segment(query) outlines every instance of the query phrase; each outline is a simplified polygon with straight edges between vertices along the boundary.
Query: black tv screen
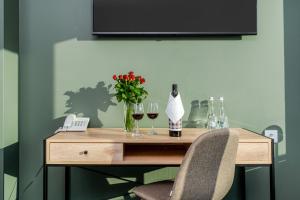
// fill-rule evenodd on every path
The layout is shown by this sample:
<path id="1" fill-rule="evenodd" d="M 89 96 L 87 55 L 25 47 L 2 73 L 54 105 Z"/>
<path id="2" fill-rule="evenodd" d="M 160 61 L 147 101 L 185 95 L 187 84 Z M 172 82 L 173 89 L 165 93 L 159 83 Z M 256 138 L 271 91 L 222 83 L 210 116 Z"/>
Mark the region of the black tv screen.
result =
<path id="1" fill-rule="evenodd" d="M 93 0 L 93 33 L 99 35 L 187 35 L 248 35 L 257 34 L 257 0 Z"/>

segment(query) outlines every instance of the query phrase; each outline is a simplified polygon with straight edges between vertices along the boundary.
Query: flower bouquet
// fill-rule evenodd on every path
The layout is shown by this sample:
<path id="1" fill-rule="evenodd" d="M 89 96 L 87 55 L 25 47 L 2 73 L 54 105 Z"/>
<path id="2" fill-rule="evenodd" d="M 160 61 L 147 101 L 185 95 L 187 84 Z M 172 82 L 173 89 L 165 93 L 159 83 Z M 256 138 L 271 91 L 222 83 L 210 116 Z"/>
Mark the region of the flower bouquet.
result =
<path id="1" fill-rule="evenodd" d="M 130 132 L 133 130 L 134 126 L 134 119 L 132 118 L 133 110 L 133 104 L 140 103 L 147 97 L 148 93 L 144 88 L 143 85 L 145 82 L 145 78 L 139 75 L 135 75 L 133 71 L 131 71 L 127 74 L 121 74 L 117 76 L 115 73 L 113 76 L 113 80 L 116 82 L 114 88 L 116 92 L 114 95 L 115 95 L 118 102 L 124 102 L 124 129 L 126 132 Z"/>

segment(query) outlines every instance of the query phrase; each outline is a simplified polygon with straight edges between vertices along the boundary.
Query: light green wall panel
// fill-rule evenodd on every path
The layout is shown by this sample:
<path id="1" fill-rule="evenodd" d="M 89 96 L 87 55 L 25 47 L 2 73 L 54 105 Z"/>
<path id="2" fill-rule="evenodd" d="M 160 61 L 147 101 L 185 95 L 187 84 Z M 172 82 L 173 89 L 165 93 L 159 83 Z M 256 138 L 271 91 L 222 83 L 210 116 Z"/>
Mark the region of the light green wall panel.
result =
<path id="1" fill-rule="evenodd" d="M 68 0 L 41 1 L 35 0 L 25 0 L 20 2 L 20 72 L 21 89 L 20 136 L 20 196 L 24 199 L 39 199 L 41 195 L 41 174 L 37 175 L 42 162 L 42 140 L 62 124 L 66 112 L 74 112 L 91 117 L 91 127 L 122 127 L 122 105 L 112 105 L 115 99 L 111 98 L 112 90 L 109 86 L 112 82 L 113 73 L 124 73 L 133 70 L 146 77 L 146 87 L 150 93 L 149 100 L 158 100 L 160 104 L 160 115 L 155 126 L 167 127 L 167 119 L 164 112 L 172 82 L 178 82 L 186 113 L 183 120 L 187 123 L 191 107 L 191 102 L 195 100 L 204 101 L 210 96 L 225 96 L 226 110 L 232 126 L 244 127 L 259 132 L 272 125 L 279 125 L 284 131 L 284 74 L 283 39 L 283 0 L 270 0 L 258 1 L 258 36 L 190 39 L 186 38 L 176 39 L 123 39 L 100 39 L 91 37 L 91 11 L 92 1 L 73 0 L 71 4 Z M 93 171 L 74 168 L 72 174 L 72 199 L 92 199 L 129 198 L 126 191 L 136 184 L 130 182 L 111 185 L 102 172 L 109 173 L 143 182 L 155 181 L 174 175 L 176 170 L 172 169 L 134 168 L 98 168 Z M 249 193 L 249 199 L 266 199 L 268 195 L 267 174 L 265 169 L 259 168 L 247 172 L 247 182 Z M 63 193 L 62 169 L 52 169 L 50 179 L 50 199 L 62 199 Z M 285 138 L 279 145 L 278 154 L 285 155 Z M 145 118 L 140 124 L 144 127 L 150 127 L 150 121 Z M 264 192 L 255 196 L 255 191 L 259 189 Z M 231 199 L 238 198 L 231 195 Z"/>
<path id="2" fill-rule="evenodd" d="M 5 182 L 4 189 L 4 200 L 16 200 L 17 198 L 17 179 L 16 177 L 5 174 L 4 177 L 4 184 Z"/>
<path id="3" fill-rule="evenodd" d="M 3 105 L 4 99 L 3 90 L 4 92 L 3 83 L 3 78 L 4 80 L 3 74 L 4 58 L 4 50 L 2 49 L 0 49 L 0 84 L 0 105 Z M 3 123 L 4 118 L 3 113 L 4 115 L 4 110 L 3 106 L 0 106 L 0 148 L 3 148 L 4 144 Z"/>
<path id="4" fill-rule="evenodd" d="M 4 147 L 11 145 L 18 142 L 18 54 L 9 50 L 4 49 L 4 77 L 3 85 L 4 83 L 3 102 L 4 100 L 3 109 L 4 118 L 3 121 L 3 143 Z"/>
<path id="5" fill-rule="evenodd" d="M 3 156 L 4 158 L 3 153 L 3 149 L 0 149 L 0 164 L 1 162 L 0 167 L 0 200 L 3 200 L 4 198 L 4 168 L 3 161 L 4 160 Z"/>

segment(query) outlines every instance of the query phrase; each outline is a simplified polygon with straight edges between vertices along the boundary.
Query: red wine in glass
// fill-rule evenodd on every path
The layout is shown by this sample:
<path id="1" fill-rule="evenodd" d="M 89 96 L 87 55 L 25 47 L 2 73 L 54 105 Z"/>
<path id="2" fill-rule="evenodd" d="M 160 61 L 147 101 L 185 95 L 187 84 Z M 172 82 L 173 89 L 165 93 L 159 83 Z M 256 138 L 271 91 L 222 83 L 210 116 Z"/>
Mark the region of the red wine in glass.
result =
<path id="1" fill-rule="evenodd" d="M 159 115 L 158 110 L 158 103 L 156 102 L 150 102 L 148 105 L 147 114 L 148 118 L 152 120 L 152 127 L 150 131 L 149 132 L 150 135 L 156 135 L 157 133 L 154 129 L 154 118 L 155 120 L 158 116 Z"/>
<path id="2" fill-rule="evenodd" d="M 143 118 L 144 114 L 142 113 L 134 113 L 136 114 L 132 114 L 132 117 L 136 120 L 141 120 Z"/>
<path id="3" fill-rule="evenodd" d="M 159 113 L 147 113 L 148 118 L 154 120 L 152 119 L 156 119 L 157 118 Z"/>
<path id="4" fill-rule="evenodd" d="M 135 120 L 136 124 L 136 128 L 134 132 L 131 134 L 134 136 L 141 136 L 141 134 L 139 130 L 139 121 L 143 118 L 144 114 L 144 108 L 142 103 L 136 103 L 138 104 L 134 104 L 134 111 L 132 115 L 132 116 Z"/>

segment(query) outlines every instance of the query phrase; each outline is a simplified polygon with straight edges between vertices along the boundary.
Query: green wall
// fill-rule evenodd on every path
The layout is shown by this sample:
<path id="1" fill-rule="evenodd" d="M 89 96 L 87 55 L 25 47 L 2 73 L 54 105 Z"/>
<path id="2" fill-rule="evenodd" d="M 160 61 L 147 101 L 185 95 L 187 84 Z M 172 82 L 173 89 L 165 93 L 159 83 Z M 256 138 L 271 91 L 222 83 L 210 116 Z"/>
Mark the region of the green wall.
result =
<path id="1" fill-rule="evenodd" d="M 0 3 L 0 166 L 0 199 L 10 200 L 11 199 L 16 199 L 17 193 L 18 169 L 18 37 L 19 33 L 18 28 L 18 0 L 1 0 Z"/>
<path id="2" fill-rule="evenodd" d="M 4 86 L 3 82 L 4 76 L 3 72 L 4 66 L 4 1 L 2 0 L 0 0 L 0 84 L 1 82 L 0 92 L 1 96 L 0 101 L 0 123 L 0 148 L 2 149 L 4 145 L 3 132 L 3 98 L 4 98 L 3 94 L 4 90 Z"/>
<path id="3" fill-rule="evenodd" d="M 0 105 L 3 105 L 3 58 L 4 38 L 4 14 L 3 16 L 4 11 L 4 7 L 3 0 L 0 0 Z M 3 200 L 4 196 L 3 194 L 4 192 L 4 167 L 3 148 L 2 150 L 3 142 L 3 106 L 0 106 L 0 151 L 0 200 Z"/>
<path id="4" fill-rule="evenodd" d="M 299 153 L 299 143 L 298 143 L 300 139 L 299 130 L 300 108 L 299 104 L 300 100 L 300 90 L 299 92 L 300 78 L 299 76 L 300 72 L 300 60 L 299 56 L 300 48 L 300 23 L 298 19 L 300 18 L 300 2 L 297 0 L 286 0 L 284 3 L 284 18 L 285 40 L 285 82 L 286 126 L 286 131 L 288 135 L 287 140 L 287 154 L 284 167 L 282 171 L 282 181 L 278 183 L 278 188 L 281 188 L 282 192 L 279 198 L 292 199 L 299 199 L 299 186 L 298 188 L 300 177 L 299 170 L 300 166 Z"/>
<path id="5" fill-rule="evenodd" d="M 4 34 L 3 63 L 3 105 L 3 147 L 7 147 L 17 142 L 18 140 L 18 66 L 18 50 L 19 46 L 18 41 L 19 34 L 18 25 L 18 0 L 4 0 L 4 10 L 5 8 L 4 17 Z"/>
<path id="6" fill-rule="evenodd" d="M 147 80 L 146 86 L 150 93 L 149 99 L 160 101 L 160 115 L 156 126 L 167 127 L 167 120 L 164 112 L 171 84 L 178 82 L 186 112 L 184 119 L 186 125 L 191 124 L 188 119 L 191 108 L 191 102 L 195 100 L 204 101 L 210 96 L 224 96 L 226 101 L 226 110 L 231 120 L 231 125 L 247 128 L 259 132 L 272 125 L 278 125 L 285 131 L 284 86 L 284 69 L 283 0 L 270 0 L 258 1 L 258 35 L 238 37 L 186 39 L 144 39 L 100 39 L 91 37 L 91 14 L 92 0 L 54 0 L 50 1 L 24 0 L 20 2 L 20 140 L 20 199 L 41 199 L 42 189 L 42 177 L 41 168 L 43 159 L 41 142 L 63 123 L 63 117 L 66 112 L 74 112 L 91 117 L 91 127 L 122 127 L 122 105 L 114 105 L 115 100 L 111 96 L 112 91 L 110 87 L 112 74 L 133 70 L 145 76 Z M 128 198 L 127 191 L 138 183 L 158 180 L 174 176 L 176 169 L 172 168 L 90 168 L 86 169 L 72 168 L 72 199 L 91 199 Z M 268 180 L 266 168 L 248 168 L 247 173 L 247 185 L 248 199 L 266 199 L 268 195 Z M 51 168 L 50 173 L 50 199 L 62 199 L 64 195 L 63 168 Z M 279 160 L 286 155 L 285 135 L 276 149 Z M 238 199 L 237 183 L 227 199 Z M 145 127 L 150 126 L 150 121 L 146 119 L 140 124 Z M 120 180 L 120 176 L 126 179 Z"/>

